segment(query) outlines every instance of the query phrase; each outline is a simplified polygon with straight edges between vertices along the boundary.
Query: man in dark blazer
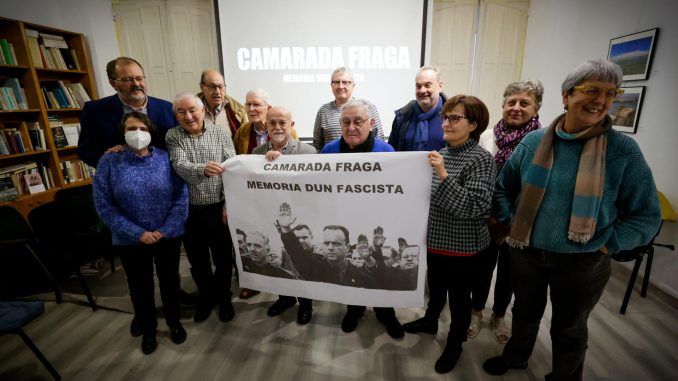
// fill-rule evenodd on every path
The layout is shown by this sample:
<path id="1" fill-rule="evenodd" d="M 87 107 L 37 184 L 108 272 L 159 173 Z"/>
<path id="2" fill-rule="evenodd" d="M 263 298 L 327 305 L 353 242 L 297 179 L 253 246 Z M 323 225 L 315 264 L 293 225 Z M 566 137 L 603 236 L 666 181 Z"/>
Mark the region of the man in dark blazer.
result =
<path id="1" fill-rule="evenodd" d="M 110 148 L 124 144 L 124 138 L 119 128 L 123 115 L 132 111 L 139 111 L 148 115 L 158 129 L 157 136 L 152 136 L 153 145 L 165 150 L 165 132 L 178 124 L 172 111 L 172 104 L 167 101 L 148 96 L 144 72 L 142 67 L 136 60 L 126 57 L 118 57 L 108 63 L 106 69 L 110 85 L 116 90 L 117 94 L 94 101 L 87 102 L 84 106 L 80 120 L 81 128 L 77 151 L 79 158 L 92 167 L 96 167 L 101 156 Z"/>

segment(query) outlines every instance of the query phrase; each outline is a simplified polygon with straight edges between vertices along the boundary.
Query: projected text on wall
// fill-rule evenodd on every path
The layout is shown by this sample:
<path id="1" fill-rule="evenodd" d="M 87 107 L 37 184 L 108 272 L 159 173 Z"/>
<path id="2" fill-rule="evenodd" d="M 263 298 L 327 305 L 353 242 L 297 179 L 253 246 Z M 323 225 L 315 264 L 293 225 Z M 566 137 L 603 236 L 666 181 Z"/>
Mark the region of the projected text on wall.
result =
<path id="1" fill-rule="evenodd" d="M 238 68 L 243 71 L 288 71 L 327 70 L 343 66 L 347 66 L 353 70 L 368 70 L 409 69 L 411 65 L 411 58 L 408 46 L 374 46 L 370 47 L 364 46 L 333 47 L 321 46 L 312 46 L 310 47 L 282 47 L 238 48 L 237 53 Z M 300 73 L 283 73 L 283 82 L 328 82 L 328 74 Z"/>

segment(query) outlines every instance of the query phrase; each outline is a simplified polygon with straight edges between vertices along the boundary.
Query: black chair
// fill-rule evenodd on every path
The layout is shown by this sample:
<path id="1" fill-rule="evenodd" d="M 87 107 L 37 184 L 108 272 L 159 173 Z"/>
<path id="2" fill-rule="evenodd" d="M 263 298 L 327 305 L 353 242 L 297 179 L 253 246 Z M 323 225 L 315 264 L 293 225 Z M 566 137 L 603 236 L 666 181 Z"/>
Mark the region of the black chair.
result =
<path id="1" fill-rule="evenodd" d="M 661 224 L 659 230 L 653 239 L 647 245 L 641 246 L 631 250 L 622 251 L 612 254 L 611 258 L 619 262 L 626 262 L 635 261 L 634 265 L 624 297 L 620 310 L 620 314 L 625 314 L 633 289 L 634 289 L 637 276 L 644 257 L 647 256 L 643 281 L 640 297 L 646 297 L 650 278 L 654 253 L 654 247 L 657 246 L 666 248 L 672 251 L 675 250 L 675 246 L 667 244 L 655 243 L 654 240 L 661 230 Z"/>
<path id="2" fill-rule="evenodd" d="M 93 311 L 97 311 L 97 306 L 93 298 L 87 283 L 80 270 L 80 266 L 92 260 L 97 253 L 93 252 L 83 256 L 82 247 L 84 243 L 80 240 L 75 231 L 63 218 L 70 212 L 65 210 L 56 202 L 51 202 L 36 207 L 29 213 L 28 218 L 38 240 L 42 252 L 47 253 L 49 258 L 49 266 L 57 276 L 57 281 L 65 275 L 75 273 L 86 295 L 88 301 Z"/>
<path id="3" fill-rule="evenodd" d="M 40 249 L 34 233 L 28 223 L 18 211 L 10 206 L 0 206 L 0 253 L 2 253 L 2 278 L 3 288 L 12 289 L 15 283 L 23 278 L 29 279 L 33 285 L 40 280 L 37 275 L 42 273 L 54 291 L 57 303 L 61 302 L 61 293 L 57 282 L 45 264 L 47 257 Z M 13 290 L 8 292 L 8 296 L 15 296 Z M 34 273 L 37 267 L 39 273 Z"/>
<path id="4" fill-rule="evenodd" d="M 67 224 L 75 234 L 77 239 L 81 242 L 83 251 L 95 252 L 99 253 L 99 257 L 109 258 L 112 272 L 115 272 L 115 257 L 111 242 L 111 235 L 110 231 L 100 218 L 94 205 L 92 184 L 87 185 L 61 189 L 55 194 L 55 202 L 63 209 L 68 212 L 62 217 L 62 221 Z"/>
<path id="5" fill-rule="evenodd" d="M 10 302 L 0 301 L 0 335 L 9 334 L 18 334 L 41 362 L 48 370 L 55 380 L 60 380 L 61 376 L 59 374 L 39 350 L 30 338 L 26 334 L 22 328 L 29 323 L 41 315 L 44 311 L 44 304 L 42 301 L 22 302 Z"/>

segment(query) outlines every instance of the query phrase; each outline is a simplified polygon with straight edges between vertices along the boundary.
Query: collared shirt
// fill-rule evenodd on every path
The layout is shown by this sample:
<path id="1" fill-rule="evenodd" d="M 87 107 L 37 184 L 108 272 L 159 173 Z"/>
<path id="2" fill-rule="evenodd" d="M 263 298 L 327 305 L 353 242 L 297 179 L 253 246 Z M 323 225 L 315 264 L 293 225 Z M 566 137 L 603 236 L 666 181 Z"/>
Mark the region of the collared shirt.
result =
<path id="1" fill-rule="evenodd" d="M 256 126 L 257 125 L 253 126 L 253 129 L 255 133 L 255 138 L 257 145 L 257 147 L 267 142 L 268 140 L 268 132 L 265 128 L 263 132 L 259 132 Z"/>
<path id="2" fill-rule="evenodd" d="M 226 108 L 229 101 L 225 100 L 219 105 L 215 108 L 214 113 L 210 111 L 203 93 L 200 97 L 205 107 L 205 122 L 211 124 L 223 127 L 231 138 L 233 137 L 232 135 L 231 124 L 226 114 Z"/>
<path id="3" fill-rule="evenodd" d="M 143 106 L 139 107 L 134 107 L 126 103 L 120 98 L 123 108 L 123 113 L 126 114 L 131 112 L 134 111 L 140 112 L 147 115 L 148 114 L 147 110 L 148 102 L 148 98 L 145 98 L 145 100 Z"/>
<path id="4" fill-rule="evenodd" d="M 204 172 L 207 161 L 212 161 L 220 163 L 236 155 L 232 140 L 224 129 L 209 123 L 205 123 L 203 133 L 199 135 L 191 135 L 179 126 L 175 127 L 168 131 L 166 138 L 171 161 L 174 169 L 178 175 L 187 182 L 189 190 L 189 202 L 194 205 L 206 205 L 220 202 L 224 200 L 222 177 L 218 176 L 207 177 Z"/>
<path id="5" fill-rule="evenodd" d="M 271 141 L 268 141 L 267 146 L 267 151 L 270 151 L 275 150 L 281 152 L 283 155 L 286 154 L 289 143 L 292 139 L 290 138 L 288 138 L 287 142 L 285 145 L 285 146 L 280 149 L 275 149 Z"/>

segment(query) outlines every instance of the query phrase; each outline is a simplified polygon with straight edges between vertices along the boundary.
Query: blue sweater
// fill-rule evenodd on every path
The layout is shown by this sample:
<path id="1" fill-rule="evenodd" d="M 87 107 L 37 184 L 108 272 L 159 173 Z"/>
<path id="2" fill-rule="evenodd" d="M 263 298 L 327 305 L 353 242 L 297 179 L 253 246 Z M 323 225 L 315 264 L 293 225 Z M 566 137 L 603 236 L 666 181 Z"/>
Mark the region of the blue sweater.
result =
<path id="1" fill-rule="evenodd" d="M 329 143 L 324 146 L 320 153 L 324 154 L 331 153 L 342 153 L 340 147 L 340 142 L 342 138 L 339 138 Z M 371 152 L 395 152 L 392 146 L 380 139 L 374 139 L 374 146 Z"/>
<path id="2" fill-rule="evenodd" d="M 568 230 L 575 184 L 583 142 L 562 140 L 555 135 L 553 145 L 554 159 L 545 193 L 533 226 L 530 239 L 530 247 L 557 252 L 569 253 L 592 252 L 600 249 L 605 245 L 610 253 L 631 249 L 648 243 L 657 232 L 661 221 L 661 213 L 656 189 L 652 174 L 636 142 L 611 128 L 607 133 L 604 189 L 594 235 L 590 241 L 584 244 L 568 240 Z M 518 145 L 498 176 L 494 200 L 497 219 L 502 222 L 508 222 L 513 216 L 518 203 L 521 187 L 538 145 L 547 129 L 530 132 Z"/>
<path id="3" fill-rule="evenodd" d="M 185 182 L 172 170 L 167 152 L 156 148 L 151 148 L 150 156 L 140 157 L 129 150 L 118 153 L 109 153 L 102 156 L 97 167 L 93 188 L 94 201 L 97 210 L 103 220 L 111 230 L 113 245 L 130 245 L 139 244 L 141 235 L 146 231 L 160 231 L 167 239 L 184 235 L 184 224 L 188 215 L 188 191 Z"/>

